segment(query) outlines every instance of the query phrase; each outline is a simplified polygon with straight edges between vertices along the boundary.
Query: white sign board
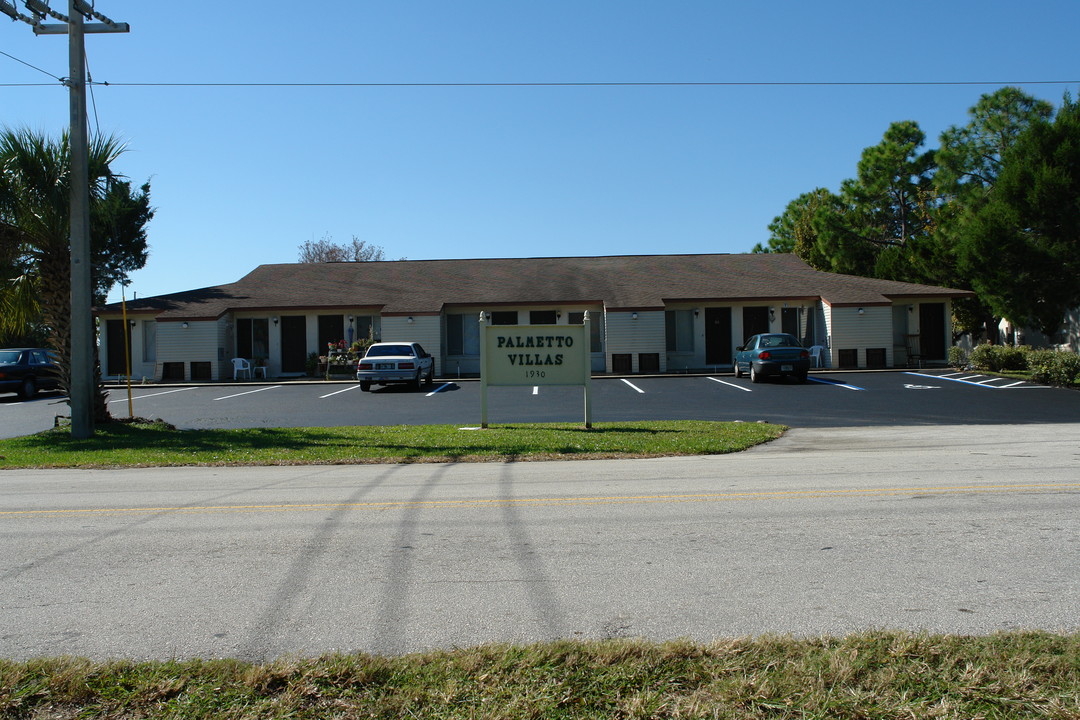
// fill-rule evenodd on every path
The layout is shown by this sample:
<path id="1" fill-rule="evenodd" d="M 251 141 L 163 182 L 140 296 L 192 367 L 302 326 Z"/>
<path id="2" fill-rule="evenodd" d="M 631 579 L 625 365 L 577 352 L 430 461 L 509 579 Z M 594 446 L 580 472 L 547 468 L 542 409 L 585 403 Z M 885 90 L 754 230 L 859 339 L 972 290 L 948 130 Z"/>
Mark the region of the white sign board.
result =
<path id="1" fill-rule="evenodd" d="M 489 325 L 485 313 L 480 313 L 481 384 L 482 426 L 487 427 L 487 386 L 583 386 L 585 390 L 585 427 L 591 427 L 590 403 L 591 351 L 588 312 L 582 325 Z"/>

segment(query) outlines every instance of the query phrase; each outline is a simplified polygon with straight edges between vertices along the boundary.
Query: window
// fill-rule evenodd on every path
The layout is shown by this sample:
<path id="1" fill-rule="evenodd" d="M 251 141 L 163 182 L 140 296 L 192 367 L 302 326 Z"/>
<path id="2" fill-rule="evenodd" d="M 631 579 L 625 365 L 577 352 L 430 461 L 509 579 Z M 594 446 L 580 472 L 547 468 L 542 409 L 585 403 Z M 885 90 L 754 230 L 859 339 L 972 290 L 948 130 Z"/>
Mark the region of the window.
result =
<path id="1" fill-rule="evenodd" d="M 269 320 L 265 318 L 243 318 L 236 321 L 237 334 L 236 341 L 237 357 L 246 358 L 269 358 Z"/>
<path id="2" fill-rule="evenodd" d="M 374 339 L 372 316 L 369 315 L 365 316 L 359 316 L 355 317 L 355 330 L 353 324 L 348 327 L 346 339 L 350 341 Z"/>
<path id="3" fill-rule="evenodd" d="M 495 311 L 491 313 L 491 325 L 514 325 L 518 324 L 518 311 Z"/>
<path id="4" fill-rule="evenodd" d="M 342 315 L 320 315 L 318 318 L 318 330 L 317 347 L 320 354 L 325 354 L 329 343 L 337 343 L 345 339 L 344 318 Z"/>
<path id="5" fill-rule="evenodd" d="M 479 324 L 477 315 L 473 313 L 467 314 L 447 314 L 446 319 L 446 332 L 447 354 L 451 356 L 479 356 Z"/>
<path id="6" fill-rule="evenodd" d="M 602 339 L 602 316 L 599 312 L 595 312 L 590 315 L 590 352 L 596 353 L 603 352 Z M 567 315 L 569 324 L 574 324 L 579 325 L 584 324 L 584 312 L 571 312 Z"/>
<path id="7" fill-rule="evenodd" d="M 557 316 L 555 310 L 542 310 L 540 311 L 530 311 L 530 324 L 536 325 L 541 324 L 557 324 Z"/>
<path id="8" fill-rule="evenodd" d="M 670 352 L 694 352 L 694 317 L 693 310 L 674 310 L 665 312 L 666 349 Z"/>
<path id="9" fill-rule="evenodd" d="M 143 362 L 152 363 L 156 363 L 157 324 L 157 322 L 152 320 L 144 320 L 142 324 L 143 332 Z"/>

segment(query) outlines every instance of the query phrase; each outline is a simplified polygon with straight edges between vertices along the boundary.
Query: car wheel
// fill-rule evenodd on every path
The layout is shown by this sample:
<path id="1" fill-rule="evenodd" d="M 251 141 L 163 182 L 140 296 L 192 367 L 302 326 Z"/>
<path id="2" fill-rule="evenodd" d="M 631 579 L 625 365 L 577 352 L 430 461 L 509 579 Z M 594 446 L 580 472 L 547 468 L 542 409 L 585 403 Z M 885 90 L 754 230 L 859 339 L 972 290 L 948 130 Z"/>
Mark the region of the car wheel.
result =
<path id="1" fill-rule="evenodd" d="M 429 371 L 425 379 L 425 383 L 427 387 L 431 387 L 433 385 L 434 371 L 432 366 Z"/>
<path id="2" fill-rule="evenodd" d="M 752 383 L 760 383 L 762 379 L 761 373 L 757 372 L 753 365 L 751 363 L 750 370 L 750 378 Z"/>
<path id="3" fill-rule="evenodd" d="M 37 390 L 36 381 L 32 378 L 25 378 L 21 386 L 19 395 L 24 399 L 28 399 L 32 397 L 36 394 Z"/>
<path id="4" fill-rule="evenodd" d="M 421 375 L 419 371 L 416 376 L 411 382 L 410 385 L 413 390 L 419 390 L 421 387 Z"/>
<path id="5" fill-rule="evenodd" d="M 801 373 L 797 375 L 797 381 L 801 384 L 806 383 L 808 378 L 808 373 Z"/>
<path id="6" fill-rule="evenodd" d="M 737 361 L 733 362 L 734 368 L 734 377 L 738 379 L 742 377 L 743 373 L 742 373 Z"/>
<path id="7" fill-rule="evenodd" d="M 371 387 L 371 383 L 363 380 L 360 384 L 360 388 L 362 392 L 366 392 L 370 391 Z"/>

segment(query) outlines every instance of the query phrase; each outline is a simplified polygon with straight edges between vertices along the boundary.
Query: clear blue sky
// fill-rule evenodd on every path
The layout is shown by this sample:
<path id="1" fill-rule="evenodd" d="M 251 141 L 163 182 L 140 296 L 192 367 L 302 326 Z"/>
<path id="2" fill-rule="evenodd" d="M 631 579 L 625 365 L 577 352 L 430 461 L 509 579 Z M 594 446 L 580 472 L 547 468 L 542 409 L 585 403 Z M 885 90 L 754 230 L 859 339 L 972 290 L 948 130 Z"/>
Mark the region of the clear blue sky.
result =
<path id="1" fill-rule="evenodd" d="M 261 263 L 295 262 L 299 244 L 329 234 L 340 243 L 355 236 L 384 248 L 389 257 L 411 259 L 673 253 L 744 252 L 768 238 L 767 225 L 796 195 L 822 185 L 834 190 L 893 121 L 916 120 L 934 147 L 943 128 L 967 123 L 967 110 L 983 94 L 1010 83 L 1058 105 L 1066 89 L 1077 95 L 1080 2 L 1065 0 L 766 2 L 595 0 L 460 0 L 253 2 L 95 0 L 98 11 L 132 26 L 129 35 L 88 35 L 88 59 L 95 86 L 90 126 L 125 139 L 129 149 L 115 167 L 137 183 L 150 179 L 157 215 L 149 227 L 151 257 L 130 288 L 141 297 L 231 282 Z M 67 90 L 45 74 L 0 55 L 0 124 L 59 133 L 68 122 Z M 58 77 L 67 75 L 66 37 L 33 35 L 29 27 L 0 16 L 0 50 Z M 131 83 L 686 83 L 762 83 L 711 86 L 235 87 L 124 85 Z M 777 85 L 769 83 L 913 83 L 957 81 L 990 85 Z M 2 85 L 43 82 L 42 88 Z"/>

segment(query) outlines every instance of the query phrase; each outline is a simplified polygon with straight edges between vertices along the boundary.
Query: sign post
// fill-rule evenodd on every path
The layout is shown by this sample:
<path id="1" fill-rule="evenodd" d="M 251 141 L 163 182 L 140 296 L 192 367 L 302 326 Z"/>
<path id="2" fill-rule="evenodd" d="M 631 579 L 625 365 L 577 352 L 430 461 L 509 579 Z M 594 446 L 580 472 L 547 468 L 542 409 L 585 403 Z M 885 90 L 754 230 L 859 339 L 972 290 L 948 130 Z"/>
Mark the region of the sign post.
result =
<path id="1" fill-rule="evenodd" d="M 591 351 L 588 313 L 584 314 L 583 325 L 536 325 L 490 326 L 485 313 L 481 312 L 479 317 L 481 358 L 481 427 L 488 428 L 487 390 L 489 386 L 582 386 L 584 390 L 585 428 L 591 428 Z"/>

